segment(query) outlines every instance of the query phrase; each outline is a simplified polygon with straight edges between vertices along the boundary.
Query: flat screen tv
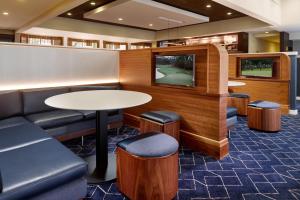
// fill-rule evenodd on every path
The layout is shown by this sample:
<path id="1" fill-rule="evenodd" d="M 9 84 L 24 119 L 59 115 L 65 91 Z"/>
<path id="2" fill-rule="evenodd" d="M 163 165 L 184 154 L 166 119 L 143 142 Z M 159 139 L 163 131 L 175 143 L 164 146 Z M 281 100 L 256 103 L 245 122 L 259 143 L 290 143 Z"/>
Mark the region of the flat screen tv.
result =
<path id="1" fill-rule="evenodd" d="M 241 74 L 242 76 L 251 77 L 271 77 L 273 76 L 273 72 L 274 60 L 271 58 L 255 58 L 257 59 L 249 58 L 244 58 L 246 59 L 241 59 Z"/>
<path id="2" fill-rule="evenodd" d="M 181 86 L 194 87 L 195 85 L 195 54 L 185 54 L 183 55 L 155 55 L 155 83 L 159 84 L 176 85 Z"/>

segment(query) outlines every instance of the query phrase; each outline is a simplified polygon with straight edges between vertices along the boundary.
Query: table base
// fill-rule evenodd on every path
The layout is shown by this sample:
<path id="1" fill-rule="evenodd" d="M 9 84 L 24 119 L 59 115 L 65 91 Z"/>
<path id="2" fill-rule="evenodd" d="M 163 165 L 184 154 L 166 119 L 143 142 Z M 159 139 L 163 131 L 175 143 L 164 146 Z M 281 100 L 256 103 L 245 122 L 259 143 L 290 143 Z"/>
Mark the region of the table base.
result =
<path id="1" fill-rule="evenodd" d="M 85 159 L 85 160 L 88 164 L 88 175 L 86 176 L 87 182 L 92 184 L 104 182 L 115 181 L 116 179 L 116 155 L 113 153 L 108 153 L 108 163 L 107 168 L 105 174 L 101 174 L 100 175 L 99 170 L 96 169 L 96 155 L 90 156 L 86 158 Z"/>

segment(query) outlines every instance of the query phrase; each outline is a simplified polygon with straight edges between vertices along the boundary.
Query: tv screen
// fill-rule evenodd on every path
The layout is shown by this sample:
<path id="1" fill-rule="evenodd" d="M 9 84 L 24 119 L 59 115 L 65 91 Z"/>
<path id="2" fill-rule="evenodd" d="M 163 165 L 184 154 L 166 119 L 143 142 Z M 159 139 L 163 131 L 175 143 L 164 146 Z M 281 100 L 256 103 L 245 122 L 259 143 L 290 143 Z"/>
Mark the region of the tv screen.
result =
<path id="1" fill-rule="evenodd" d="M 257 59 L 241 59 L 241 75 L 243 76 L 262 77 L 272 77 L 273 73 L 273 67 L 274 63 L 272 58 L 261 58 Z"/>
<path id="2" fill-rule="evenodd" d="M 187 55 L 156 55 L 155 58 L 155 82 L 161 84 L 175 85 L 193 87 L 195 82 L 194 78 L 195 62 L 195 54 L 189 54 Z"/>

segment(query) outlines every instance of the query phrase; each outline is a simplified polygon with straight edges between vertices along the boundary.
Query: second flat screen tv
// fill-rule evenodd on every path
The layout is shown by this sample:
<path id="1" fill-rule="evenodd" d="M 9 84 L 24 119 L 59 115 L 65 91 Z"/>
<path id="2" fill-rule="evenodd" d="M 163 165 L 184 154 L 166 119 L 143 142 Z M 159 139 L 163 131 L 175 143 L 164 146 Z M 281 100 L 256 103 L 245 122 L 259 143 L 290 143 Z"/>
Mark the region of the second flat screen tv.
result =
<path id="1" fill-rule="evenodd" d="M 156 55 L 155 58 L 155 83 L 161 84 L 174 85 L 192 87 L 196 86 L 195 85 L 195 54 L 187 54 L 183 55 Z"/>
<path id="2" fill-rule="evenodd" d="M 242 76 L 255 77 L 260 77 L 271 78 L 273 75 L 273 70 L 274 62 L 272 58 L 260 58 L 254 59 L 252 58 L 248 59 L 244 58 L 246 59 L 241 59 L 241 74 Z"/>

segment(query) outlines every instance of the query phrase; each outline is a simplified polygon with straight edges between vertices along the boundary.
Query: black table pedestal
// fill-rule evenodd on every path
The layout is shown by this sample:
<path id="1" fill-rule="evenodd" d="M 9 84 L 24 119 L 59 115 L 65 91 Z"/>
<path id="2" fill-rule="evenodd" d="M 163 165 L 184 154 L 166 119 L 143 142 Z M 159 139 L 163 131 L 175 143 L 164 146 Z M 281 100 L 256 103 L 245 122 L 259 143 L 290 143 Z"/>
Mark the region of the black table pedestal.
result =
<path id="1" fill-rule="evenodd" d="M 98 183 L 103 182 L 112 181 L 116 179 L 116 159 L 114 153 L 108 153 L 108 149 L 107 126 L 108 126 L 107 119 L 107 112 L 105 111 L 96 111 L 96 155 L 90 156 L 85 159 L 88 163 L 88 174 L 86 178 L 87 178 L 88 183 Z"/>

